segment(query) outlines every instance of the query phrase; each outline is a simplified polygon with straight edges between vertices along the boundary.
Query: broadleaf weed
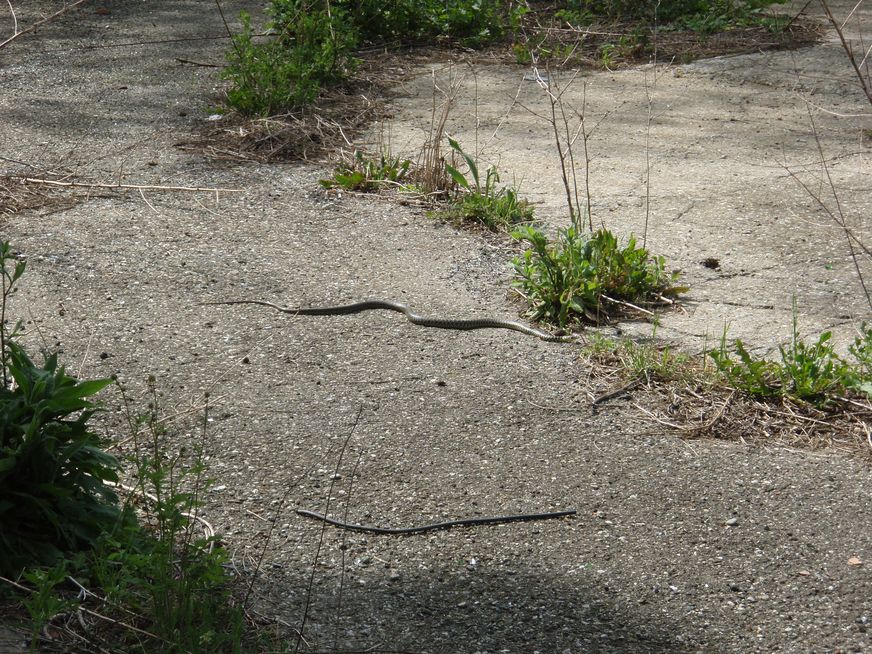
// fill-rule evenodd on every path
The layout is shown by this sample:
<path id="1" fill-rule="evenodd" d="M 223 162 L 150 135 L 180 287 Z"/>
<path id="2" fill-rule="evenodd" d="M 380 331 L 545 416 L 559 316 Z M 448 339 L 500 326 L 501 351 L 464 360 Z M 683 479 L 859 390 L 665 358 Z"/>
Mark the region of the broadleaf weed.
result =
<path id="1" fill-rule="evenodd" d="M 524 226 L 511 233 L 514 238 L 528 245 L 528 250 L 512 261 L 517 277 L 512 285 L 528 300 L 532 317 L 564 327 L 570 323 L 585 320 L 597 323 L 627 302 L 636 304 L 655 302 L 663 295 L 677 295 L 687 289 L 676 285 L 677 275 L 666 273 L 664 257 L 653 257 L 631 237 L 623 248 L 610 231 L 602 229 L 590 234 L 581 234 L 574 228 L 560 230 L 556 242 L 550 242 L 544 234 L 532 226 Z"/>
<path id="2" fill-rule="evenodd" d="M 458 142 L 449 136 L 448 140 L 451 147 L 466 163 L 469 173 L 469 177 L 452 165 L 445 163 L 445 170 L 461 190 L 456 196 L 450 209 L 445 213 L 450 217 L 477 222 L 484 225 L 493 231 L 506 230 L 521 223 L 533 221 L 533 209 L 526 200 L 520 198 L 517 188 L 505 187 L 498 188 L 500 177 L 496 167 L 491 166 L 486 172 L 483 181 L 474 157 L 463 151 Z"/>
<path id="3" fill-rule="evenodd" d="M 338 187 L 348 191 L 370 192 L 378 189 L 386 184 L 401 186 L 410 179 L 411 160 L 393 156 L 388 151 L 383 151 L 378 158 L 370 157 L 358 149 L 354 154 L 350 163 L 342 163 L 336 169 L 332 178 L 320 180 L 321 186 L 328 189 Z"/>
<path id="4" fill-rule="evenodd" d="M 862 333 L 848 349 L 854 361 L 844 359 L 837 354 L 831 341 L 832 333 L 825 330 L 814 342 L 808 343 L 799 335 L 796 305 L 794 303 L 792 336 L 790 342 L 779 346 L 780 361 L 756 357 L 749 353 L 741 339 L 734 339 L 733 347 L 738 360 L 728 351 L 725 326 L 719 349 L 709 352 L 717 370 L 730 385 L 753 396 L 765 399 L 785 398 L 822 407 L 850 391 L 872 396 L 872 330 L 863 325 Z"/>

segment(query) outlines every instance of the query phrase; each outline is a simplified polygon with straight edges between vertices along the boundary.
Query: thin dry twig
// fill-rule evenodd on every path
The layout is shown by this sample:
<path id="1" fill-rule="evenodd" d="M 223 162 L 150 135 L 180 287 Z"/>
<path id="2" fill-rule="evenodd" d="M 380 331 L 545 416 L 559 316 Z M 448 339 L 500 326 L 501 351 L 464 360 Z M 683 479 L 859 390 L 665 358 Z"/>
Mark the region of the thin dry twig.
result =
<path id="1" fill-rule="evenodd" d="M 298 630 L 299 636 L 296 643 L 295 652 L 299 651 L 305 631 L 311 605 L 312 593 L 316 571 L 325 536 L 327 523 L 324 523 L 320 531 L 319 539 L 314 556 L 306 594 L 304 609 Z M 336 480 L 339 478 L 339 473 L 344 455 L 350 442 L 353 437 L 360 422 L 364 407 L 360 404 L 351 428 L 340 449 L 335 468 L 327 492 L 324 513 L 328 513 Z"/>
<path id="2" fill-rule="evenodd" d="M 856 74 L 860 87 L 865 94 L 868 101 L 872 104 L 872 89 L 869 85 L 861 70 L 861 65 L 857 60 L 853 53 L 853 49 L 844 36 L 843 25 L 840 25 L 833 15 L 827 0 L 819 0 L 822 6 L 830 23 L 836 32 L 843 48 Z M 864 54 L 863 61 L 867 58 Z"/>
<path id="3" fill-rule="evenodd" d="M 650 316 L 654 316 L 655 314 L 648 310 L 642 308 L 632 303 L 620 300 L 614 299 L 604 294 L 600 294 L 602 298 L 607 301 L 617 305 L 623 306 Z"/>
<path id="4" fill-rule="evenodd" d="M 124 190 L 129 189 L 142 191 L 145 190 L 168 191 L 199 192 L 219 193 L 220 192 L 243 192 L 244 189 L 213 187 L 198 187 L 130 184 L 114 183 L 82 182 L 74 182 L 51 180 L 39 178 L 24 177 L 22 180 L 27 183 L 48 185 L 51 186 L 85 188 L 112 189 Z"/>
<path id="5" fill-rule="evenodd" d="M 34 30 L 38 27 L 62 15 L 68 11 L 86 2 L 88 0 L 77 0 L 71 4 L 66 5 L 53 14 L 43 19 L 20 31 L 17 30 L 17 19 L 15 23 L 15 33 L 10 37 L 0 43 L 0 49 L 6 46 L 17 38 Z"/>
<path id="6" fill-rule="evenodd" d="M 806 104 L 807 114 L 818 152 L 820 165 L 823 171 L 835 205 L 835 211 L 830 208 L 820 195 L 814 191 L 791 170 L 786 167 L 788 173 L 833 221 L 837 225 L 841 228 L 845 236 L 851 258 L 868 305 L 872 308 L 872 295 L 867 287 L 856 249 L 855 244 L 868 256 L 872 257 L 872 252 L 853 232 L 849 226 L 841 205 L 841 201 L 827 163 L 820 137 L 810 106 Z"/>
<path id="7" fill-rule="evenodd" d="M 11 0 L 6 0 L 13 20 L 13 34 L 18 34 L 18 23 L 16 14 L 13 6 Z"/>

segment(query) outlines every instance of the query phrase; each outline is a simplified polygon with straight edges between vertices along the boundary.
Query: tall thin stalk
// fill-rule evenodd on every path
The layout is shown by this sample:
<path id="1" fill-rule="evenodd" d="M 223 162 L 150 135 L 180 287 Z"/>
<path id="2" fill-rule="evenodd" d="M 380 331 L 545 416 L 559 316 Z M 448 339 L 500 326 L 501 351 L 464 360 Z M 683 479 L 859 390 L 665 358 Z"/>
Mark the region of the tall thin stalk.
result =
<path id="1" fill-rule="evenodd" d="M 872 104 L 872 84 L 869 79 L 869 72 L 868 59 L 872 50 L 872 45 L 867 50 L 864 45 L 863 57 L 858 60 L 850 44 L 845 37 L 843 32 L 844 24 L 840 25 L 832 13 L 827 0 L 820 0 L 822 6 L 830 23 L 836 32 L 843 48 L 854 70 L 861 88 L 865 94 L 868 101 Z M 850 13 L 848 18 L 855 13 L 856 9 L 862 4 L 863 0 L 859 0 L 853 9 Z M 862 71 L 865 67 L 866 73 L 865 77 Z"/>
<path id="2" fill-rule="evenodd" d="M 788 173 L 806 192 L 842 231 L 847 241 L 848 249 L 868 305 L 872 310 L 872 295 L 867 287 L 860 264 L 857 250 L 862 251 L 872 262 L 872 251 L 854 232 L 850 227 L 842 208 L 842 204 L 828 166 L 816 124 L 811 110 L 811 106 L 807 103 L 806 107 L 810 124 L 816 144 L 821 165 L 835 205 L 835 210 L 831 209 L 818 192 L 809 187 L 795 172 L 785 166 Z"/>

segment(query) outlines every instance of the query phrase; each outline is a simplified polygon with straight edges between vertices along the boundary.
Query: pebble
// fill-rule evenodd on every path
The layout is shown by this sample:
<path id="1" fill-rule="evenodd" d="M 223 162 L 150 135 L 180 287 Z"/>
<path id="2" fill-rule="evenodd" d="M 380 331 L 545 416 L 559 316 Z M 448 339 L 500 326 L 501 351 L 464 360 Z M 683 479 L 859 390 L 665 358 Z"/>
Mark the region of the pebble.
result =
<path id="1" fill-rule="evenodd" d="M 739 523 L 739 519 L 734 517 L 727 520 L 723 523 L 727 526 L 733 527 L 737 526 Z"/>

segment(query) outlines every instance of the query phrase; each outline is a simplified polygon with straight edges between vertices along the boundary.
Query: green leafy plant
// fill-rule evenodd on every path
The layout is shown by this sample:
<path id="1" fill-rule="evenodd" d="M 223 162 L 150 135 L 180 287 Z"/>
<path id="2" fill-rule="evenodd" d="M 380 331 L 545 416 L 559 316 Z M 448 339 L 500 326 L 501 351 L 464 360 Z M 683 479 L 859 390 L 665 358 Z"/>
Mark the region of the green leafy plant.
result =
<path id="1" fill-rule="evenodd" d="M 382 152 L 378 159 L 368 157 L 359 150 L 354 153 L 352 162 L 338 166 L 331 179 L 320 180 L 320 184 L 325 188 L 333 188 L 338 187 L 348 191 L 356 191 L 367 192 L 376 190 L 386 183 L 402 186 L 409 178 L 410 174 L 411 160 L 392 156 L 386 152 Z"/>
<path id="2" fill-rule="evenodd" d="M 105 534 L 94 551 L 89 574 L 114 604 L 131 607 L 149 618 L 148 631 L 166 643 L 172 643 L 175 651 L 199 652 L 238 651 L 243 634 L 243 611 L 232 600 L 230 578 L 225 568 L 227 556 L 214 535 L 207 531 L 201 533 L 203 525 L 194 518 L 211 483 L 205 476 L 203 446 L 209 417 L 207 404 L 203 411 L 201 441 L 190 447 L 174 448 L 169 441 L 171 435 L 162 416 L 155 377 L 148 379 L 150 399 L 147 413 L 127 416 L 134 449 L 130 459 L 137 485 L 128 498 L 137 500 L 143 526 L 133 525 Z"/>
<path id="3" fill-rule="evenodd" d="M 222 75 L 232 83 L 227 95 L 229 105 L 245 115 L 267 115 L 299 108 L 312 103 L 322 88 L 344 80 L 357 64 L 353 50 L 361 44 L 380 44 L 398 39 L 404 41 L 446 36 L 470 47 L 478 47 L 504 37 L 507 31 L 516 27 L 525 7 L 520 4 L 507 5 L 503 0 L 425 0 L 421 2 L 403 0 L 387 3 L 375 0 L 271 0 L 268 10 L 270 35 L 264 40 L 256 40 L 248 13 L 241 13 L 242 31 L 233 38 L 233 48 L 227 53 L 228 65 Z"/>
<path id="4" fill-rule="evenodd" d="M 779 371 L 779 384 L 784 395 L 814 403 L 821 403 L 833 391 L 844 386 L 847 364 L 837 355 L 831 342 L 832 332 L 826 331 L 820 334 L 817 341 L 810 344 L 801 339 L 798 330 L 795 304 L 791 343 L 779 347 L 782 362 Z"/>
<path id="5" fill-rule="evenodd" d="M 710 351 L 709 355 L 714 362 L 717 369 L 731 385 L 757 397 L 771 397 L 777 394 L 776 380 L 778 376 L 776 363 L 768 360 L 756 359 L 749 353 L 741 339 L 734 339 L 734 350 L 740 359 L 734 360 L 728 351 L 726 335 L 727 331 L 726 326 L 718 349 Z"/>
<path id="6" fill-rule="evenodd" d="M 831 403 L 836 397 L 851 391 L 872 396 L 872 330 L 863 325 L 862 333 L 848 349 L 855 361 L 847 361 L 837 354 L 831 341 L 832 333 L 825 330 L 814 342 L 808 343 L 800 337 L 795 304 L 791 342 L 779 346 L 780 361 L 757 358 L 750 354 L 740 339 L 735 339 L 733 348 L 738 359 L 734 358 L 727 348 L 726 327 L 719 348 L 709 353 L 721 375 L 734 387 L 757 397 L 770 399 L 782 397 L 819 406 Z"/>
<path id="7" fill-rule="evenodd" d="M 228 65 L 221 74 L 232 83 L 227 95 L 228 104 L 241 113 L 248 115 L 269 115 L 304 106 L 312 102 L 324 86 L 338 82 L 357 64 L 351 53 L 358 38 L 340 10 L 329 11 L 325 6 L 304 7 L 296 1 L 297 9 L 293 11 L 274 7 L 274 19 L 270 24 L 275 35 L 265 42 L 255 42 L 249 14 L 241 13 L 242 32 L 233 37 L 233 48 L 227 53 Z"/>
<path id="8" fill-rule="evenodd" d="M 506 229 L 519 223 L 532 221 L 533 209 L 526 201 L 520 198 L 516 189 L 506 187 L 498 188 L 500 177 L 495 167 L 490 167 L 482 180 L 475 158 L 464 152 L 457 141 L 449 137 L 449 145 L 466 163 L 471 180 L 454 166 L 446 163 L 445 168 L 452 180 L 462 189 L 448 214 L 464 220 L 471 220 L 483 224 L 492 230 Z"/>
<path id="9" fill-rule="evenodd" d="M 7 368 L 15 382 L 14 389 L 0 389 L 0 520 L 4 525 L 0 540 L 0 564 L 6 572 L 35 561 L 50 564 L 61 558 L 63 552 L 91 547 L 101 532 L 114 526 L 121 517 L 114 492 L 105 482 L 117 482 L 117 461 L 100 448 L 100 439 L 87 427 L 95 406 L 85 398 L 95 394 L 109 384 L 110 380 L 77 381 L 58 366 L 57 355 L 47 355 L 42 366 L 36 366 L 17 343 L 9 341 Z"/>
<path id="10" fill-rule="evenodd" d="M 53 565 L 63 558 L 64 553 L 92 547 L 102 532 L 112 529 L 122 518 L 115 492 L 106 482 L 117 482 L 118 461 L 101 449 L 101 441 L 87 424 L 97 408 L 88 399 L 109 384 L 110 380 L 77 381 L 58 364 L 57 354 L 44 354 L 42 366 L 36 365 L 8 331 L 5 323 L 6 305 L 15 283 L 25 271 L 22 263 L 11 264 L 10 244 L 4 242 L 0 250 L 0 275 L 4 279 L 1 312 L 5 319 L 0 325 L 3 349 L 2 363 L 4 384 L 0 389 L 0 524 L 0 572 L 15 576 L 23 567 L 34 564 Z"/>
<path id="11" fill-rule="evenodd" d="M 529 246 L 522 256 L 514 259 L 513 264 L 517 278 L 512 285 L 527 299 L 533 319 L 546 321 L 563 327 L 572 322 L 587 320 L 598 324 L 610 314 L 632 308 L 631 304 L 646 304 L 660 301 L 663 296 L 674 296 L 686 291 L 685 287 L 675 285 L 678 275 L 666 273 L 664 257 L 652 257 L 645 248 L 637 246 L 633 236 L 623 248 L 610 231 L 602 229 L 590 234 L 581 234 L 572 228 L 559 231 L 557 242 L 550 242 L 542 232 L 528 225 L 513 232 L 513 237 Z"/>

